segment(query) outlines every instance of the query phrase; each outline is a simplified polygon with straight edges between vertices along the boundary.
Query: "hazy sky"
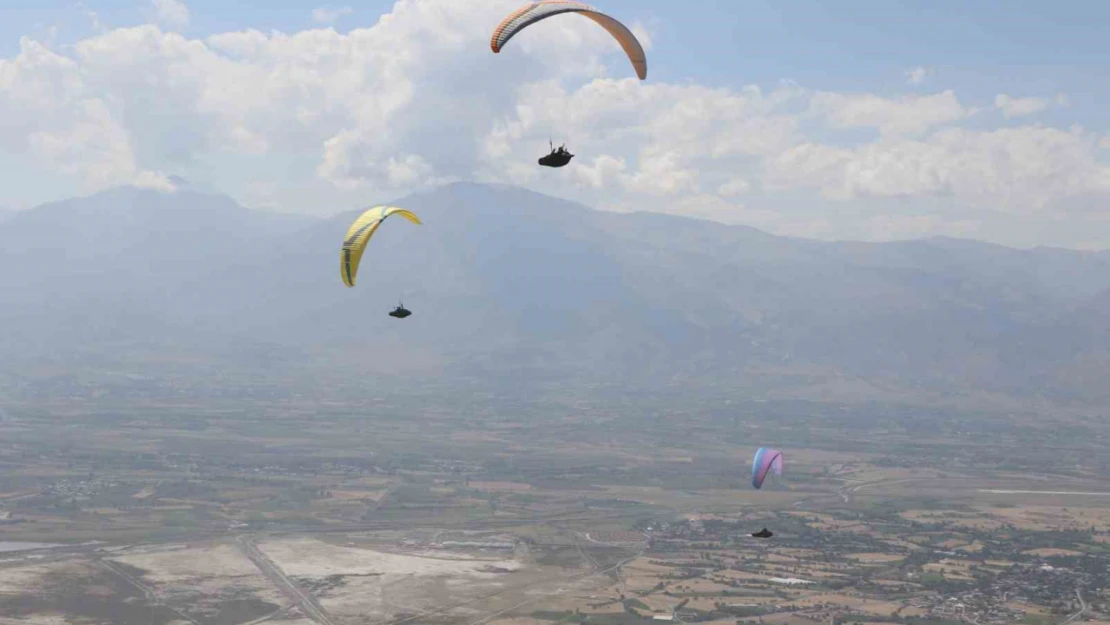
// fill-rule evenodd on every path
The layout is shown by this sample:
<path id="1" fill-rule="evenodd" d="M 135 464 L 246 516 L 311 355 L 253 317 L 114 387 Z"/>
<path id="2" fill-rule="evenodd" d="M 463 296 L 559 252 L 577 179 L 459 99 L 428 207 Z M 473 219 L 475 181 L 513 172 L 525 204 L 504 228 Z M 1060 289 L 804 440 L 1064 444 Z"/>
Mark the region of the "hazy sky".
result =
<path id="1" fill-rule="evenodd" d="M 173 0 L 0 0 L 0 206 L 22 207 L 122 184 L 166 186 L 171 174 L 229 194 L 248 205 L 324 214 L 394 198 L 428 184 L 458 179 L 516 184 L 611 210 L 647 209 L 753 225 L 775 233 L 827 238 L 887 239 L 943 234 L 1022 245 L 1110 248 L 1110 36 L 1110 2 L 819 0 L 599 0 L 595 5 L 631 25 L 648 47 L 649 76 L 642 84 L 605 31 L 579 16 L 559 16 L 530 28 L 495 56 L 487 47 L 491 29 L 521 0 L 364 0 L 350 6 L 295 1 Z M 553 171 L 535 165 L 549 138 L 566 142 L 578 156 L 568 168 Z"/>

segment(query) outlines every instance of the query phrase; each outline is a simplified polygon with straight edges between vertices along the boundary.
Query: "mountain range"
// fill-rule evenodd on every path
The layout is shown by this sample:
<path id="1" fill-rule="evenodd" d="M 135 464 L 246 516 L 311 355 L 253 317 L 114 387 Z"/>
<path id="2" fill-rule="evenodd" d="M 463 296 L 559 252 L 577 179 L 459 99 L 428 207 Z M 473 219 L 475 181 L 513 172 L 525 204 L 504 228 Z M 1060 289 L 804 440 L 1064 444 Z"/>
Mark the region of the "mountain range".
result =
<path id="1" fill-rule="evenodd" d="M 905 398 L 1005 397 L 1011 400 L 1095 404 L 1110 398 L 1110 253 L 1041 248 L 1021 250 L 968 240 L 940 238 L 885 243 L 827 242 L 775 236 L 752 228 L 661 214 L 603 212 L 517 188 L 458 183 L 388 202 L 414 210 L 424 226 L 391 219 L 373 238 L 354 289 L 344 288 L 338 273 L 339 246 L 357 210 L 324 219 L 247 209 L 225 196 L 185 189 L 175 192 L 122 188 L 15 212 L 0 221 L 0 373 L 12 388 L 49 380 L 92 381 L 108 376 L 175 381 L 181 388 L 228 385 L 242 380 L 362 380 L 411 386 L 457 384 L 583 389 L 714 388 L 757 397 L 801 397 L 839 402 Z M 385 315 L 400 298 L 415 314 L 402 322 Z"/>

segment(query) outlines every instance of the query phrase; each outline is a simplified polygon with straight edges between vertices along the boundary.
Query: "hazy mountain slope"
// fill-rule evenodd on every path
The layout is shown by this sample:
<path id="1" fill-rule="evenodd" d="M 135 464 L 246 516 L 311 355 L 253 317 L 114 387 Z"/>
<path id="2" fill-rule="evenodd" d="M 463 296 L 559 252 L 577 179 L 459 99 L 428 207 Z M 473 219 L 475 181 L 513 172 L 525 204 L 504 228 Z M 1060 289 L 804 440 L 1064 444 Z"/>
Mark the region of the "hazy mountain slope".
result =
<path id="1" fill-rule="evenodd" d="M 177 344 L 201 348 L 207 342 L 225 346 L 227 338 L 194 329 L 197 312 L 223 307 L 230 302 L 197 297 L 192 287 L 218 272 L 245 250 L 266 246 L 276 238 L 304 227 L 306 220 L 249 211 L 225 197 L 187 192 L 168 194 L 125 187 L 88 197 L 44 205 L 32 210 L 22 211 L 0 226 L 0 321 L 8 330 L 1 339 L 10 359 L 34 358 L 36 354 L 47 354 L 67 362 L 73 353 L 93 352 L 96 358 L 115 359 L 124 346 L 158 349 Z"/>
<path id="2" fill-rule="evenodd" d="M 420 214 L 424 227 L 397 220 L 384 224 L 365 257 L 356 289 L 344 288 L 338 277 L 338 247 L 355 212 L 321 221 L 246 210 L 226 198 L 186 191 L 170 194 L 124 189 L 26 210 L 0 225 L 0 320 L 9 330 L 0 341 L 7 363 L 52 363 L 56 367 L 121 367 L 266 376 L 276 370 L 407 376 L 412 383 L 474 379 L 517 385 L 543 381 L 572 384 L 612 383 L 640 388 L 675 382 L 751 389 L 857 387 L 861 378 L 888 389 L 1102 397 L 1097 374 L 1107 372 L 1108 255 L 1047 249 L 1026 251 L 945 238 L 893 243 L 832 243 L 777 237 L 749 228 L 656 214 L 612 214 L 513 188 L 458 183 L 396 201 Z M 416 314 L 402 323 L 384 315 L 401 295 Z"/>

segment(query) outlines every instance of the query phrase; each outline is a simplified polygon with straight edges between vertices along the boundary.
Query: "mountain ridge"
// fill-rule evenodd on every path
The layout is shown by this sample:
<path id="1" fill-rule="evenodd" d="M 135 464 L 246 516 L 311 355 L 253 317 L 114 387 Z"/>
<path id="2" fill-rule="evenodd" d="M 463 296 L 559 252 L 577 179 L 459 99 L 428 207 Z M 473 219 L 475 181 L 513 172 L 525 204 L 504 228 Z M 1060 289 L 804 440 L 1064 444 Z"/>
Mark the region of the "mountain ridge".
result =
<path id="1" fill-rule="evenodd" d="M 610 213 L 510 186 L 453 183 L 390 202 L 416 211 L 424 226 L 391 221 L 374 238 L 354 290 L 338 281 L 338 244 L 358 210 L 326 218 L 290 217 L 244 208 L 226 197 L 183 191 L 121 190 L 45 205 L 0 224 L 0 319 L 11 331 L 0 342 L 11 372 L 47 361 L 71 373 L 89 368 L 158 366 L 249 377 L 317 372 L 325 379 L 362 373 L 411 383 L 473 380 L 518 385 L 704 386 L 821 398 L 842 395 L 829 389 L 874 386 L 876 394 L 1050 396 L 1056 401 L 1098 402 L 1108 397 L 1082 363 L 1102 363 L 1110 346 L 1097 311 L 1110 310 L 1110 263 L 1105 252 L 1029 249 L 940 237 L 891 243 L 808 241 L 679 215 Z M 402 323 L 384 315 L 400 296 L 416 314 Z"/>

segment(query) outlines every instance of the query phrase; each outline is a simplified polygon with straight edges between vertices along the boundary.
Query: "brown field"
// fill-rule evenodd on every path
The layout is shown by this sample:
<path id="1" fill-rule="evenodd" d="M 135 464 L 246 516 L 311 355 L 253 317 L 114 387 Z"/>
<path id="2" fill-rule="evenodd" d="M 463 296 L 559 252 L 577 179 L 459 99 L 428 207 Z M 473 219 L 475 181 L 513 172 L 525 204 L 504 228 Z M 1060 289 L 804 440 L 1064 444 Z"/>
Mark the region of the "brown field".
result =
<path id="1" fill-rule="evenodd" d="M 977 553 L 983 550 L 984 546 L 980 541 L 974 541 L 970 543 L 957 548 L 956 551 L 962 551 L 968 553 Z"/>
<path id="2" fill-rule="evenodd" d="M 358 500 L 362 500 L 379 501 L 386 491 L 369 491 L 347 490 L 331 490 L 331 498 L 339 501 Z"/>
<path id="3" fill-rule="evenodd" d="M 670 597 L 660 594 L 653 594 L 646 596 L 640 597 L 639 600 L 648 606 L 653 612 L 668 613 L 682 600 L 674 597 Z"/>
<path id="4" fill-rule="evenodd" d="M 800 615 L 790 614 L 774 614 L 760 618 L 759 620 L 753 619 L 748 619 L 737 622 L 744 623 L 757 623 L 759 622 L 777 625 L 814 625 L 820 621 Z"/>
<path id="5" fill-rule="evenodd" d="M 959 560 L 945 559 L 939 562 L 926 564 L 923 568 L 927 571 L 941 573 L 948 578 L 968 581 L 974 579 L 970 572 L 970 568 L 973 564 L 972 562 Z"/>
<path id="6" fill-rule="evenodd" d="M 603 606 L 593 607 L 588 608 L 590 614 L 619 614 L 625 611 L 623 604 L 618 601 L 614 601 Z M 616 593 L 610 595 L 614 600 L 620 595 Z M 583 611 L 586 611 L 584 607 Z"/>
<path id="7" fill-rule="evenodd" d="M 378 488 L 392 484 L 395 480 L 388 477 L 359 477 L 350 483 L 370 487 L 378 487 Z"/>
<path id="8" fill-rule="evenodd" d="M 154 486 L 146 486 L 141 490 L 130 497 L 137 499 L 144 499 L 149 497 L 153 495 L 155 491 Z"/>
<path id="9" fill-rule="evenodd" d="M 787 548 L 783 549 L 779 549 L 778 552 L 783 555 L 803 559 L 816 558 L 821 556 L 821 552 L 816 550 L 799 548 Z"/>
<path id="10" fill-rule="evenodd" d="M 686 593 L 709 594 L 719 594 L 726 590 L 730 590 L 729 586 L 721 584 L 705 579 L 693 579 L 691 580 L 683 580 L 681 585 Z"/>
<path id="11" fill-rule="evenodd" d="M 764 582 L 773 575 L 752 573 L 748 572 L 731 570 L 727 570 L 715 574 L 721 578 L 732 580 L 740 580 Z"/>
<path id="12" fill-rule="evenodd" d="M 468 487 L 479 490 L 513 492 L 525 492 L 534 489 L 530 484 L 517 483 L 513 482 L 500 482 L 492 481 L 488 482 L 480 481 L 470 481 Z"/>
<path id="13" fill-rule="evenodd" d="M 641 542 L 647 538 L 642 532 L 616 531 L 614 532 L 591 532 L 587 534 L 588 538 L 595 541 L 600 542 L 616 543 L 621 542 Z"/>
<path id="14" fill-rule="evenodd" d="M 655 564 L 651 562 L 652 557 L 642 556 L 622 567 L 624 572 L 630 574 L 636 573 L 644 575 L 660 575 L 673 571 L 672 567 L 661 564 Z"/>
<path id="15" fill-rule="evenodd" d="M 550 625 L 551 621 L 542 620 L 529 617 L 514 617 L 510 618 L 506 618 L 489 621 L 489 625 Z"/>
<path id="16" fill-rule="evenodd" d="M 700 597 L 696 598 L 692 598 L 685 606 L 687 608 L 705 611 L 712 611 L 715 607 L 716 604 L 721 602 L 722 597 Z"/>
<path id="17" fill-rule="evenodd" d="M 1082 555 L 1083 552 L 1065 549 L 1043 548 L 1024 551 L 1024 554 L 1044 557 L 1059 556 L 1071 556 Z"/>
<path id="18" fill-rule="evenodd" d="M 896 554 L 874 553 L 860 553 L 856 554 L 851 554 L 847 556 L 861 562 L 870 563 L 884 563 L 902 561 L 904 557 Z"/>
<path id="19" fill-rule="evenodd" d="M 904 540 L 896 539 L 884 539 L 883 542 L 897 548 L 906 549 L 913 551 L 921 550 L 922 546 L 918 544 Z"/>

